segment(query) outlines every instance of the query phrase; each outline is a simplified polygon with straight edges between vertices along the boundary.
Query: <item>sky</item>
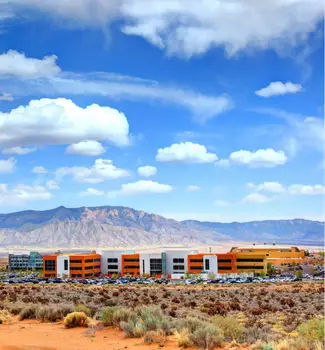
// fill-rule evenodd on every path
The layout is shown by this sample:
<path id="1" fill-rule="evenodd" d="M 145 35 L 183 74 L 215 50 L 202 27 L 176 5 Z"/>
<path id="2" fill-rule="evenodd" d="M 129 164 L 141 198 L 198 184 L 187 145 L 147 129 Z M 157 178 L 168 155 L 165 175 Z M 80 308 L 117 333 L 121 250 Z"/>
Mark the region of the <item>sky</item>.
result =
<path id="1" fill-rule="evenodd" d="M 52 0 L 0 0 L 0 212 L 5 213 L 30 209 L 43 210 L 63 205 L 67 207 L 121 205 L 180 220 L 191 219 L 222 222 L 301 218 L 317 220 L 324 219 L 324 44 L 323 5 L 319 0 L 262 1 L 258 0 L 154 0 Z"/>

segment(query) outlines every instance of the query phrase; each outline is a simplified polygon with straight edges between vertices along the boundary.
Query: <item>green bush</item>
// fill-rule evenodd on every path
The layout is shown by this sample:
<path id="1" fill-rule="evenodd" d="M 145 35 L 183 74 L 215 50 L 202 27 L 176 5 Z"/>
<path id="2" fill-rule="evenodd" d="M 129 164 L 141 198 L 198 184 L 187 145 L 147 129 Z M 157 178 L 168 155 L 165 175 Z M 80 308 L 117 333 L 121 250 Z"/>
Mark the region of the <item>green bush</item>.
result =
<path id="1" fill-rule="evenodd" d="M 120 324 L 120 328 L 124 331 L 126 336 L 130 338 L 140 338 L 144 336 L 147 330 L 142 320 L 138 318 L 139 319 L 130 319 L 127 321 L 121 321 Z"/>
<path id="2" fill-rule="evenodd" d="M 21 320 L 28 319 L 36 319 L 37 312 L 38 310 L 38 306 L 33 304 L 31 305 L 26 306 L 20 311 L 19 315 L 19 319 Z"/>
<path id="3" fill-rule="evenodd" d="M 89 323 L 89 321 L 87 315 L 83 312 L 74 312 L 70 313 L 65 317 L 64 322 L 65 327 L 69 328 L 80 327 L 88 327 Z"/>
<path id="4" fill-rule="evenodd" d="M 301 324 L 297 329 L 298 334 L 306 341 L 311 343 L 314 342 L 318 341 L 322 343 L 324 343 L 324 319 L 311 319 Z"/>
<path id="5" fill-rule="evenodd" d="M 78 312 L 84 312 L 88 317 L 92 317 L 94 314 L 93 310 L 88 307 L 87 306 L 82 304 L 78 304 L 77 306 L 76 304 L 75 311 Z"/>
<path id="6" fill-rule="evenodd" d="M 214 316 L 212 320 L 213 324 L 220 328 L 223 332 L 225 339 L 230 341 L 233 340 L 237 340 L 241 338 L 243 333 L 245 329 L 238 321 L 235 317 L 227 316 L 226 317 L 222 316 Z"/>
<path id="7" fill-rule="evenodd" d="M 203 326 L 203 321 L 193 317 L 187 317 L 189 318 L 181 319 L 177 320 L 175 325 L 177 330 L 188 329 L 189 332 L 192 333 L 199 328 Z"/>
<path id="8" fill-rule="evenodd" d="M 103 322 L 104 326 L 120 326 L 120 322 L 126 322 L 131 319 L 132 319 L 136 316 L 135 315 L 133 311 L 129 309 L 117 306 L 109 306 L 104 309 L 102 313 L 101 319 Z"/>
<path id="9" fill-rule="evenodd" d="M 216 346 L 220 346 L 224 338 L 221 329 L 213 325 L 209 324 L 203 324 L 203 326 L 199 328 L 198 328 L 190 335 L 190 339 L 192 343 L 198 347 L 209 350 L 214 348 Z"/>
<path id="10" fill-rule="evenodd" d="M 41 320 L 43 322 L 49 321 L 50 322 L 56 322 L 57 319 L 61 319 L 62 317 L 62 315 L 59 309 L 53 306 L 41 306 L 43 307 L 39 307 L 36 312 L 36 318 Z"/>

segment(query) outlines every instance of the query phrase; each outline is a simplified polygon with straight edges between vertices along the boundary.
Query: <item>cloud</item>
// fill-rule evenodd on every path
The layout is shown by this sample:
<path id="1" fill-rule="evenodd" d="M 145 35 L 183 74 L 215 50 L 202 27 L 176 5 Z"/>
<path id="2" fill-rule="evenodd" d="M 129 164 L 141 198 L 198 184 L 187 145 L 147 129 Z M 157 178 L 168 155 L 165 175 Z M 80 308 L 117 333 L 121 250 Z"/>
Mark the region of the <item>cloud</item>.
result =
<path id="1" fill-rule="evenodd" d="M 87 156 L 97 156 L 106 152 L 105 148 L 101 145 L 101 143 L 97 141 L 88 140 L 86 141 L 82 141 L 78 143 L 70 145 L 66 148 L 66 153 L 71 154 L 75 154 Z"/>
<path id="2" fill-rule="evenodd" d="M 123 146 L 129 143 L 128 132 L 129 134 L 129 127 L 128 122 L 124 114 L 115 109 L 108 107 L 103 107 L 95 104 L 82 108 L 78 106 L 68 99 L 62 98 L 52 99 L 45 98 L 38 100 L 31 100 L 27 106 L 20 106 L 7 113 L 0 113 L 0 145 L 10 147 L 32 145 L 55 145 L 76 143 L 86 140 L 104 140 L 118 146 Z"/>
<path id="3" fill-rule="evenodd" d="M 280 109 L 272 108 L 257 108 L 251 110 L 257 113 L 269 115 L 278 118 L 286 123 L 283 134 L 283 143 L 290 155 L 295 156 L 299 150 L 308 148 L 314 150 L 324 153 L 325 145 L 324 123 L 322 118 L 318 118 L 313 116 L 309 116 L 292 113 Z"/>
<path id="4" fill-rule="evenodd" d="M 108 193 L 109 197 L 114 197 L 118 195 L 132 196 L 132 195 L 155 194 L 163 194 L 171 192 L 174 188 L 170 185 L 166 184 L 160 184 L 160 183 L 149 180 L 142 180 L 132 183 L 122 184 L 121 189 L 117 191 L 113 191 Z"/>
<path id="5" fill-rule="evenodd" d="M 282 151 L 276 151 L 271 148 L 266 149 L 260 149 L 256 151 L 239 150 L 231 153 L 229 159 L 231 163 L 237 164 L 241 164 L 256 168 L 257 167 L 273 167 L 285 164 L 287 160 L 286 154 Z"/>
<path id="6" fill-rule="evenodd" d="M 256 185 L 252 183 L 248 183 L 247 186 L 249 188 L 253 189 L 254 191 L 261 192 L 280 193 L 282 193 L 286 191 L 285 187 L 281 184 L 278 182 L 263 182 L 262 184 Z"/>
<path id="7" fill-rule="evenodd" d="M 280 0 L 267 1 L 251 0 L 244 1 L 238 0 L 227 1 L 221 0 L 203 0 L 199 2 L 192 0 L 166 0 L 151 2 L 144 0 L 128 0 L 122 2 L 122 12 L 127 19 L 127 23 L 122 29 L 125 34 L 141 36 L 152 44 L 165 51 L 170 55 L 189 57 L 202 54 L 214 47 L 220 47 L 224 48 L 228 56 L 232 56 L 241 51 L 255 49 L 279 49 L 283 47 L 293 47 L 307 39 L 309 33 L 315 30 L 318 23 L 322 22 L 323 10 L 322 4 L 317 0 L 296 0 L 284 2 Z"/>
<path id="8" fill-rule="evenodd" d="M 102 96 L 115 99 L 121 99 L 134 101 L 141 100 L 148 100 L 179 105 L 189 110 L 193 115 L 194 120 L 198 122 L 203 123 L 216 116 L 227 111 L 233 107 L 233 103 L 230 97 L 224 94 L 212 95 L 206 95 L 187 89 L 183 89 L 179 87 L 160 84 L 155 81 L 103 72 L 94 72 L 86 74 L 80 74 L 64 72 L 58 76 L 40 79 L 26 80 L 16 79 L 16 81 L 7 79 L 3 81 L 7 90 L 17 96 L 26 96 L 42 94 L 42 96 L 81 95 L 93 95 Z"/>
<path id="9" fill-rule="evenodd" d="M 12 173 L 15 168 L 16 164 L 16 160 L 14 158 L 10 158 L 6 160 L 0 160 L 0 173 Z"/>
<path id="10" fill-rule="evenodd" d="M 42 200 L 46 200 L 51 199 L 52 195 L 45 187 L 41 186 L 30 186 L 22 184 L 19 184 L 10 189 L 7 184 L 0 184 L 0 204 L 10 205 L 15 204 L 21 204 L 28 201 Z"/>
<path id="11" fill-rule="evenodd" d="M 13 96 L 11 94 L 7 93 L 2 93 L 0 96 L 0 101 L 9 101 L 9 102 L 14 100 Z"/>
<path id="12" fill-rule="evenodd" d="M 201 188 L 199 186 L 195 185 L 190 185 L 188 186 L 187 186 L 186 190 L 190 192 L 197 191 L 199 191 Z"/>
<path id="13" fill-rule="evenodd" d="M 157 168 L 153 166 L 140 166 L 142 167 L 138 167 L 137 171 L 140 176 L 145 177 L 149 177 L 153 176 L 157 174 Z"/>
<path id="14" fill-rule="evenodd" d="M 230 202 L 229 201 L 221 200 L 215 200 L 214 203 L 215 206 L 222 207 L 226 207 L 230 205 Z"/>
<path id="15" fill-rule="evenodd" d="M 34 168 L 33 166 L 32 172 L 36 174 L 44 174 L 48 173 L 47 169 L 46 169 L 42 166 L 35 166 Z"/>
<path id="16" fill-rule="evenodd" d="M 79 182 L 92 183 L 99 183 L 111 179 L 116 179 L 124 177 L 130 176 L 130 173 L 126 170 L 118 168 L 113 164 L 112 160 L 100 159 L 96 159 L 92 167 L 88 167 L 90 168 L 77 166 L 69 167 L 63 167 L 56 170 L 57 179 L 61 179 L 63 177 L 68 175 L 72 176 L 75 180 Z"/>
<path id="17" fill-rule="evenodd" d="M 165 162 L 188 163 L 209 163 L 217 161 L 218 158 L 216 154 L 212 153 L 209 153 L 204 145 L 202 145 L 190 142 L 181 142 L 183 143 L 173 144 L 167 148 L 159 148 L 156 156 L 156 160 L 160 162 Z"/>
<path id="18" fill-rule="evenodd" d="M 50 77 L 58 74 L 61 70 L 56 64 L 57 56 L 54 55 L 50 56 L 46 56 L 42 59 L 31 58 L 27 58 L 24 53 L 20 53 L 14 50 L 10 50 L 6 53 L 0 54 L 0 76 L 13 76 L 22 78 L 26 79 L 31 78 Z"/>
<path id="19" fill-rule="evenodd" d="M 294 184 L 288 187 L 289 194 L 296 195 L 320 195 L 325 194 L 325 186 L 320 184 L 312 185 L 311 185 Z"/>
<path id="20" fill-rule="evenodd" d="M 46 188 L 50 190 L 59 190 L 60 188 L 60 187 L 57 181 L 53 180 L 48 180 L 45 185 Z"/>
<path id="21" fill-rule="evenodd" d="M 79 195 L 84 196 L 101 196 L 105 194 L 105 192 L 100 190 L 98 190 L 94 188 L 87 188 L 87 190 L 79 193 L 81 194 Z"/>
<path id="22" fill-rule="evenodd" d="M 270 198 L 260 193 L 252 193 L 248 195 L 241 201 L 244 203 L 256 203 L 260 204 L 268 202 L 271 200 Z"/>
<path id="23" fill-rule="evenodd" d="M 272 82 L 266 87 L 255 91 L 255 94 L 259 96 L 267 98 L 269 97 L 288 94 L 294 94 L 301 91 L 302 87 L 300 84 L 295 84 L 291 82 L 287 82 L 285 83 L 278 81 L 276 82 Z"/>
<path id="24" fill-rule="evenodd" d="M 3 149 L 2 152 L 4 154 L 12 154 L 23 155 L 36 151 L 36 148 L 29 148 L 25 147 L 15 146 L 16 147 L 11 147 Z"/>

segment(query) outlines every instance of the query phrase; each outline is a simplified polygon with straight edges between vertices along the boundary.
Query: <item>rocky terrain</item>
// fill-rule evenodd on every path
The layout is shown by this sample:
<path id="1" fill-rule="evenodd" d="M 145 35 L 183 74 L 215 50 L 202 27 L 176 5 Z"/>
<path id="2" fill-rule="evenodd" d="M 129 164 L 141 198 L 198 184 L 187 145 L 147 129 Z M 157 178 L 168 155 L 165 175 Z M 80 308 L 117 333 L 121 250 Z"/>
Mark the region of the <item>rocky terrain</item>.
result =
<path id="1" fill-rule="evenodd" d="M 0 214 L 0 247 L 20 246 L 57 247 L 123 247 L 157 245 L 161 246 L 176 244 L 216 244 L 217 242 L 230 240 L 237 241 L 264 241 L 293 244 L 321 244 L 323 240 L 324 223 L 299 219 L 291 220 L 280 220 L 240 223 L 230 223 L 202 222 L 189 220 L 181 222 L 130 208 L 114 206 L 70 208 L 66 208 L 62 206 L 51 210 L 39 211 L 30 210 L 7 214 Z"/>

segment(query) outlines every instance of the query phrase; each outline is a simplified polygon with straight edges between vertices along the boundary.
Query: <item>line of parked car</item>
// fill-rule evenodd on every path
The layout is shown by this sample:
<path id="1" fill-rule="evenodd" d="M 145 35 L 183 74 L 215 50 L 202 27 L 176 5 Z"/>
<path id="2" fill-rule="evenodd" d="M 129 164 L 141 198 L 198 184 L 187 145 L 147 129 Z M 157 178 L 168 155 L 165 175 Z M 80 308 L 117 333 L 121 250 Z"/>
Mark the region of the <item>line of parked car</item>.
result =
<path id="1" fill-rule="evenodd" d="M 186 279 L 179 279 L 175 280 L 165 279 L 141 278 L 135 277 L 125 278 L 127 277 L 111 278 L 107 277 L 88 279 L 73 279 L 51 278 L 43 278 L 33 274 L 27 275 L 22 277 L 15 274 L 0 275 L 0 283 L 7 284 L 22 284 L 26 283 L 41 284 L 56 284 L 61 283 L 103 285 L 116 285 L 135 284 L 139 285 L 158 284 L 174 284 L 179 283 L 187 285 L 202 284 L 224 284 L 247 283 L 278 283 L 293 282 L 305 280 L 311 281 L 324 280 L 323 276 L 314 277 L 310 275 L 303 275 L 302 279 L 292 275 L 281 276 L 263 277 L 245 277 L 229 278 L 207 279 L 198 278 Z"/>

